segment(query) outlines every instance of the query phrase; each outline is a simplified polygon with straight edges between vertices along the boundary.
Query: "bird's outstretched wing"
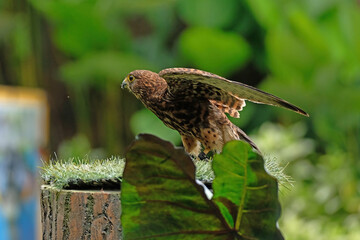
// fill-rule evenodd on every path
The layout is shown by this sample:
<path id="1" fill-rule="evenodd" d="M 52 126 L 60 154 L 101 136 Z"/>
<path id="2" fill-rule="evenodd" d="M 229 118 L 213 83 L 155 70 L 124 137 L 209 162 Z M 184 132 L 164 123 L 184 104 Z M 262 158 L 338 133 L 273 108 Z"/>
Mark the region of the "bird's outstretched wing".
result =
<path id="1" fill-rule="evenodd" d="M 176 96 L 195 96 L 199 98 L 206 98 L 214 101 L 218 104 L 222 104 L 226 107 L 239 111 L 240 111 L 245 104 L 244 100 L 248 100 L 257 103 L 266 104 L 286 108 L 306 116 L 310 116 L 305 111 L 282 99 L 273 95 L 260 90 L 254 87 L 238 82 L 232 81 L 211 73 L 195 69 L 185 68 L 168 68 L 159 72 L 159 76 L 163 78 L 167 81 L 170 93 Z"/>

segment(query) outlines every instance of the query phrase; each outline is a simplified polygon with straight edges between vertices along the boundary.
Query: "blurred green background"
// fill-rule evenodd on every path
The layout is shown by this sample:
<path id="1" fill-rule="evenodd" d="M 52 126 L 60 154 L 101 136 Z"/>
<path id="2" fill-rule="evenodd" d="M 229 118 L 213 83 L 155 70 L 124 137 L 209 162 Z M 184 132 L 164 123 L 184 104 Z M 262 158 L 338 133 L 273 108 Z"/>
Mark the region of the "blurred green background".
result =
<path id="1" fill-rule="evenodd" d="M 235 123 L 251 135 L 267 157 L 275 158 L 283 165 L 288 164 L 285 171 L 296 181 L 290 191 L 282 187 L 280 194 L 283 210 L 279 227 L 287 239 L 360 239 L 360 5 L 359 1 L 343 0 L 221 0 L 1 0 L 0 7 L 0 83 L 5 85 L 39 87 L 48 93 L 51 114 L 49 153 L 56 152 L 59 158 L 82 156 L 106 157 L 112 155 L 121 155 L 137 133 L 143 132 L 152 133 L 180 145 L 180 139 L 177 133 L 167 128 L 134 97 L 126 91 L 121 91 L 120 85 L 128 72 L 137 69 L 146 69 L 157 71 L 169 67 L 195 67 L 255 86 L 281 97 L 303 108 L 310 114 L 310 119 L 282 109 L 249 103 Z"/>

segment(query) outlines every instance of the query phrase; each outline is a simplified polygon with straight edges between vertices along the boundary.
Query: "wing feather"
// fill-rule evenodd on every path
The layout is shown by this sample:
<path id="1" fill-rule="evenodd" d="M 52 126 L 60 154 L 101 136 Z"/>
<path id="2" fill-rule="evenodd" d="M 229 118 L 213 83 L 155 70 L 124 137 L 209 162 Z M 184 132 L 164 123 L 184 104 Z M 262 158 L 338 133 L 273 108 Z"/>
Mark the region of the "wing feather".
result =
<path id="1" fill-rule="evenodd" d="M 159 73 L 160 77 L 166 76 L 166 80 L 168 84 L 168 89 L 170 94 L 173 99 L 180 98 L 190 98 L 205 99 L 210 100 L 211 103 L 225 113 L 227 113 L 231 116 L 236 118 L 240 117 L 239 113 L 245 105 L 245 100 L 238 97 L 215 86 L 200 82 L 204 76 L 200 75 L 191 75 L 193 74 L 185 75 L 178 75 L 179 71 L 174 71 L 177 70 L 200 71 L 201 70 L 190 69 L 176 68 L 178 69 L 171 68 L 173 69 L 165 69 Z M 210 73 L 204 72 L 205 77 L 207 74 L 211 75 Z M 173 76 L 172 73 L 176 73 Z"/>
<path id="2" fill-rule="evenodd" d="M 242 110 L 242 106 L 240 109 L 236 107 L 233 108 L 228 106 L 229 105 L 224 104 L 221 102 L 213 100 L 211 100 L 209 101 L 219 109 L 225 113 L 228 113 L 231 117 L 238 118 L 240 117 L 240 115 L 238 111 L 240 111 Z M 242 105 L 245 106 L 245 104 L 244 100 L 242 100 L 244 104 Z"/>
<path id="3" fill-rule="evenodd" d="M 288 109 L 303 115 L 309 116 L 305 111 L 286 101 L 280 98 L 251 86 L 238 82 L 232 81 L 217 75 L 207 72 L 195 69 L 185 68 L 168 68 L 159 72 L 159 75 L 167 81 L 169 90 L 174 95 L 183 93 L 185 91 L 192 91 L 192 94 L 196 94 L 200 97 L 204 97 L 221 102 L 232 109 L 233 107 L 232 102 L 233 100 L 233 104 L 237 103 L 237 99 L 243 100 L 244 99 L 257 103 L 271 105 Z M 216 97 L 214 95 L 214 90 Z"/>

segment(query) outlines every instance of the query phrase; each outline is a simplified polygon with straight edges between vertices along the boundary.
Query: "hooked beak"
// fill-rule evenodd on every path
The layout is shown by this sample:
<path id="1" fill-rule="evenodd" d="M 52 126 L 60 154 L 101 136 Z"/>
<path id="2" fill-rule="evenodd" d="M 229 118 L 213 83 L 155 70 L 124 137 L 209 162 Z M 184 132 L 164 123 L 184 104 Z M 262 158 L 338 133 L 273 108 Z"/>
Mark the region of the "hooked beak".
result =
<path id="1" fill-rule="evenodd" d="M 122 90 L 123 89 L 127 87 L 128 87 L 128 83 L 127 83 L 126 79 L 124 79 L 121 85 Z"/>

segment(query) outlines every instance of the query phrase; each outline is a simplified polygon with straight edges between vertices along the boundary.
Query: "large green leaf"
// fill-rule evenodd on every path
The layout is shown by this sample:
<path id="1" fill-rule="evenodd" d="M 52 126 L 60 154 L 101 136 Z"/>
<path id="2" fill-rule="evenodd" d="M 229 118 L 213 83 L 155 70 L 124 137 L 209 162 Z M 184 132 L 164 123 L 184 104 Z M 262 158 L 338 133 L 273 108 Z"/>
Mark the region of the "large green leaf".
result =
<path id="1" fill-rule="evenodd" d="M 141 134 L 130 148 L 126 156 L 126 165 L 123 176 L 122 189 L 122 224 L 125 239 L 282 239 L 281 233 L 276 227 L 276 221 L 279 215 L 279 204 L 277 198 L 277 182 L 264 171 L 262 159 L 252 152 L 248 144 L 238 141 L 227 144 L 222 155 L 215 158 L 214 167 L 217 175 L 214 184 L 215 196 L 214 200 L 209 200 L 206 196 L 202 187 L 195 182 L 195 167 L 188 155 L 182 149 L 174 148 L 171 144 L 151 135 Z"/>
<path id="2" fill-rule="evenodd" d="M 225 144 L 222 154 L 214 155 L 213 168 L 216 177 L 215 177 L 213 184 L 214 195 L 213 200 L 218 206 L 225 217 L 229 225 L 244 239 L 282 239 L 281 232 L 276 228 L 276 223 L 280 215 L 280 206 L 277 196 L 278 189 L 276 179 L 269 175 L 264 169 L 264 162 L 261 156 L 253 152 L 249 144 L 239 141 L 233 141 Z"/>
<path id="3" fill-rule="evenodd" d="M 67 1 L 63 0 L 57 1 L 33 0 L 31 1 L 35 8 L 43 12 L 47 18 L 51 20 L 55 27 L 54 36 L 54 40 L 59 48 L 65 53 L 71 56 L 76 56 L 76 57 L 84 55 L 94 50 L 102 50 L 110 47 L 112 38 L 111 33 L 107 27 L 103 17 L 98 9 L 99 8 L 95 1 Z"/>
<path id="4" fill-rule="evenodd" d="M 181 149 L 175 149 L 172 144 L 151 135 L 143 134 L 134 142 L 126 156 L 126 164 L 123 176 L 122 189 L 122 222 L 125 239 L 180 239 L 224 239 L 232 239 L 229 227 L 224 220 L 215 204 L 209 200 L 207 198 L 202 187 L 195 182 L 195 167 L 188 155 Z"/>

